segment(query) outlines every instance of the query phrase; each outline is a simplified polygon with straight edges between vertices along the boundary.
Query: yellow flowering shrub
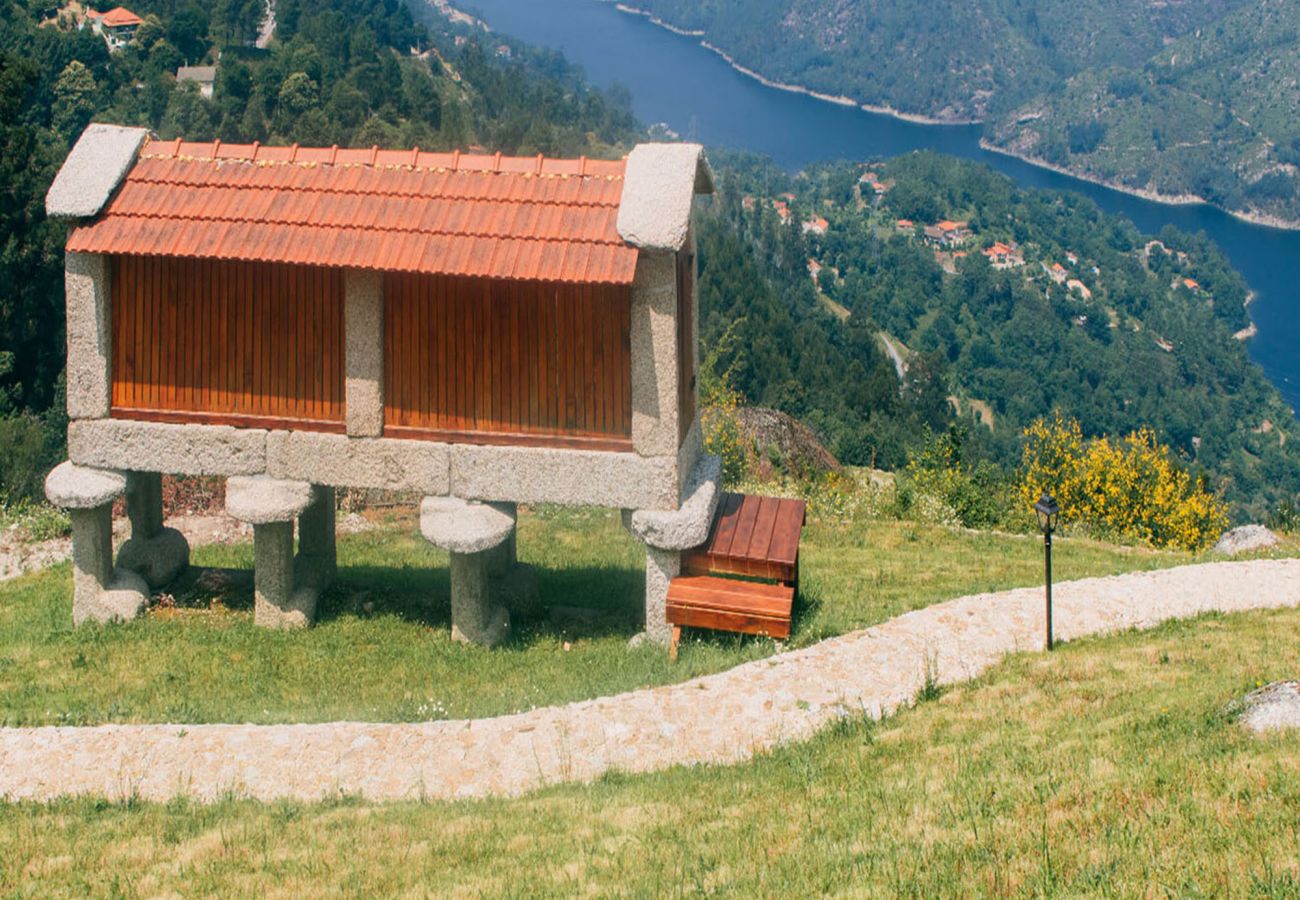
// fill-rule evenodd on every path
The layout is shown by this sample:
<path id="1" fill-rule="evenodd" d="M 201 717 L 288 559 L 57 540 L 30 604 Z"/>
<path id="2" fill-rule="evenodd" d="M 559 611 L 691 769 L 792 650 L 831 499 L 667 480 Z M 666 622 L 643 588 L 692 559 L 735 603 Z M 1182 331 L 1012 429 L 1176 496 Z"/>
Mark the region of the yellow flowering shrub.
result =
<path id="1" fill-rule="evenodd" d="M 1020 501 L 1028 507 L 1046 490 L 1060 502 L 1062 523 L 1080 523 L 1104 533 L 1126 536 L 1159 547 L 1175 547 L 1197 550 L 1216 540 L 1228 524 L 1227 507 L 1200 477 L 1194 477 L 1178 465 L 1148 426 L 1118 440 L 1105 437 L 1084 441 L 1079 422 L 1057 415 L 1050 421 L 1040 419 L 1026 429 L 1020 477 Z"/>

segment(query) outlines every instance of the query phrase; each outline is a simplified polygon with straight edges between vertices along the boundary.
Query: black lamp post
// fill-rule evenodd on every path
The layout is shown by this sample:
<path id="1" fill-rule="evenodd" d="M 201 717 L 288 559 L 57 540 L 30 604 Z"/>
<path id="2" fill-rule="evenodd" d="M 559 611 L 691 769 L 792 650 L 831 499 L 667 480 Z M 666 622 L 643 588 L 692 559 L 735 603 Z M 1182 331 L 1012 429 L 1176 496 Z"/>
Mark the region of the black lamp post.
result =
<path id="1" fill-rule="evenodd" d="M 1041 531 L 1044 535 L 1046 590 L 1046 642 L 1047 650 L 1052 650 L 1054 645 L 1052 611 L 1052 566 L 1051 559 L 1052 537 L 1058 523 L 1060 508 L 1053 496 L 1045 492 L 1034 505 Z"/>

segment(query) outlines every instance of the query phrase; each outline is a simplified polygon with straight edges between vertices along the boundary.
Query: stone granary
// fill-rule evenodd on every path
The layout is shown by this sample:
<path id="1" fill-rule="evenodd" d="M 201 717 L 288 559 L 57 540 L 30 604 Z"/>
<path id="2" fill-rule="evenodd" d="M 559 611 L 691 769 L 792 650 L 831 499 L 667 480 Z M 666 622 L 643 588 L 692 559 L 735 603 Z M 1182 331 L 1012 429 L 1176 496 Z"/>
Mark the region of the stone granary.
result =
<path id="1" fill-rule="evenodd" d="M 254 526 L 256 623 L 278 627 L 310 624 L 319 595 L 335 573 L 334 490 L 343 486 L 423 494 L 421 532 L 451 555 L 453 633 L 466 641 L 494 644 L 509 625 L 494 586 L 513 569 L 516 504 L 553 503 L 616 507 L 646 547 L 646 631 L 656 642 L 669 640 L 664 598 L 686 552 L 708 539 L 719 497 L 719 461 L 703 454 L 696 407 L 697 327 L 692 201 L 712 189 L 710 169 L 697 144 L 643 144 L 619 161 L 154 140 L 140 129 L 93 124 L 81 136 L 48 192 L 47 212 L 72 222 L 66 248 L 68 457 L 46 481 L 50 501 L 73 511 L 74 621 L 131 617 L 188 562 L 184 537 L 162 526 L 160 474 L 225 476 L 228 513 Z M 111 508 L 123 493 L 132 537 L 112 556 Z"/>

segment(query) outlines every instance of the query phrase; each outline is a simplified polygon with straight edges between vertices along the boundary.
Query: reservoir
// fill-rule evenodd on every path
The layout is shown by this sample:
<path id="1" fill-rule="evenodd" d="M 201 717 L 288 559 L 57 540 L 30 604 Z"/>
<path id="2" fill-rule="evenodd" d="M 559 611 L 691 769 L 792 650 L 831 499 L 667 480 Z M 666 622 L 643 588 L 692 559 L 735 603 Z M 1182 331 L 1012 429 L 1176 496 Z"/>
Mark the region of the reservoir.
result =
<path id="1" fill-rule="evenodd" d="M 766 86 L 734 70 L 723 58 L 699 45 L 699 38 L 674 34 L 643 17 L 619 12 L 612 3 L 595 0 L 464 0 L 453 5 L 479 15 L 495 30 L 536 46 L 560 50 L 602 88 L 618 84 L 630 89 L 635 115 L 645 123 L 664 123 L 687 139 L 764 154 L 791 171 L 817 161 L 886 157 L 924 148 L 983 162 L 1027 187 L 1080 191 L 1108 212 L 1130 218 L 1142 231 L 1155 234 L 1167 223 L 1189 232 L 1204 231 L 1223 249 L 1257 295 L 1249 310 L 1260 332 L 1248 344 L 1251 354 L 1295 410 L 1300 404 L 1300 233 L 1247 224 L 1209 205 L 1173 206 L 1148 201 L 980 149 L 978 126 L 938 126 L 913 123 Z"/>

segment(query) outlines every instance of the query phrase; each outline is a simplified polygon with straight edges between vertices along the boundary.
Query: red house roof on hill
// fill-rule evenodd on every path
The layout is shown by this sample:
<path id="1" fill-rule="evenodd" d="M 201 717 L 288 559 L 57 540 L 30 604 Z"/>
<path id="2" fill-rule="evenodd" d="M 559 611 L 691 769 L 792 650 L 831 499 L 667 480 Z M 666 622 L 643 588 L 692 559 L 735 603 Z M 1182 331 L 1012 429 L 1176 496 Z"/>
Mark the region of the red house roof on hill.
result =
<path id="1" fill-rule="evenodd" d="M 104 26 L 113 27 L 137 26 L 143 23 L 142 19 L 137 15 L 124 7 L 118 6 L 104 13 L 100 13 L 92 10 L 86 14 L 91 18 L 100 20 Z"/>
<path id="2" fill-rule="evenodd" d="M 322 148 L 149 141 L 100 217 L 72 231 L 66 249 L 93 253 L 198 257 L 521 280 L 631 284 L 638 250 L 621 239 L 616 226 L 627 162 L 395 150 Z"/>

